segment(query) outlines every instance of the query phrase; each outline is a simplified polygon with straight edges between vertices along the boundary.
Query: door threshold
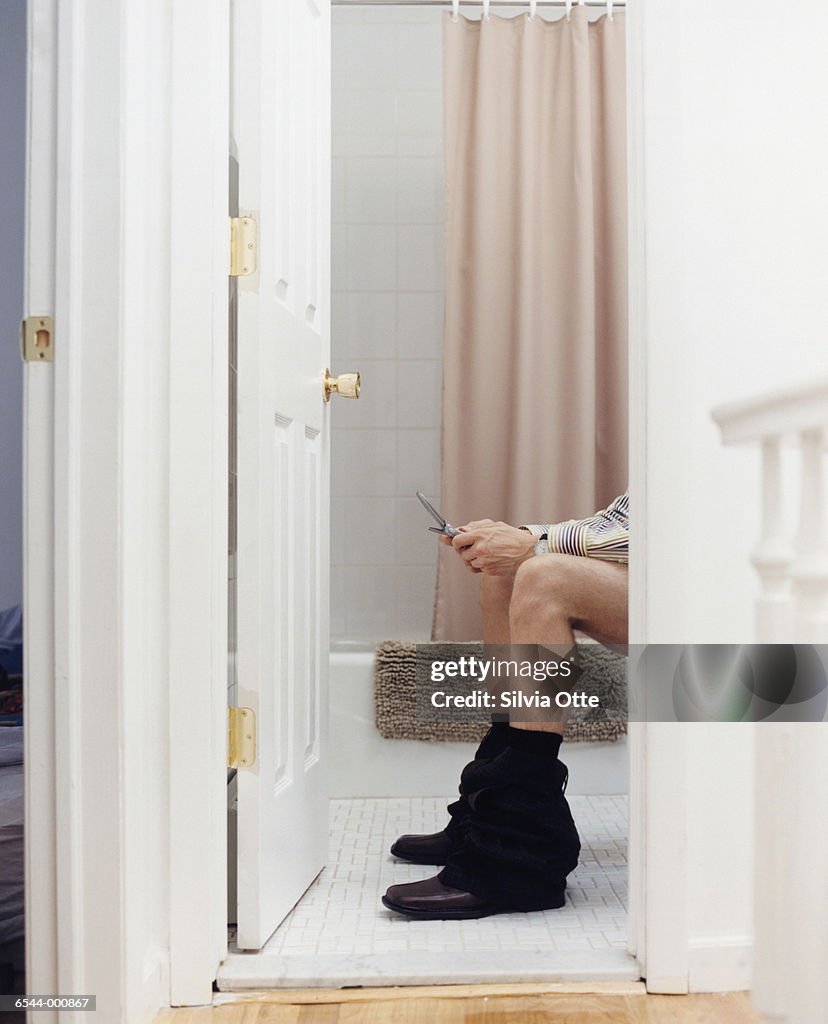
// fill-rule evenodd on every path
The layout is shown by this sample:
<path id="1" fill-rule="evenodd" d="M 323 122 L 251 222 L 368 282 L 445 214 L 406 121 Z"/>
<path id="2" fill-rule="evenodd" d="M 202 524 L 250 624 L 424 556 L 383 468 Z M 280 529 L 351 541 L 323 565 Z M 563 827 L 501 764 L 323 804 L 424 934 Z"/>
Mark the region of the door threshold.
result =
<path id="1" fill-rule="evenodd" d="M 443 985 L 530 982 L 543 983 L 597 983 L 638 981 L 641 969 L 627 950 L 626 875 L 627 799 L 619 795 L 576 796 L 569 798 L 582 841 L 580 863 L 567 881 L 567 904 L 559 909 L 529 913 L 505 913 L 474 921 L 414 921 L 384 910 L 379 899 L 390 883 L 414 881 L 434 873 L 435 868 L 397 862 L 387 853 L 395 838 L 406 831 L 433 833 L 444 826 L 448 798 L 368 798 L 331 801 L 329 864 L 261 950 L 244 952 L 237 947 L 235 929 L 230 929 L 228 953 L 217 974 L 218 990 L 227 992 L 256 989 Z"/>
<path id="2" fill-rule="evenodd" d="M 481 985 L 497 980 L 498 986 L 530 981 L 546 987 L 554 984 L 589 986 L 588 991 L 601 984 L 638 982 L 642 974 L 636 960 L 624 951 L 615 949 L 550 951 L 504 950 L 476 950 L 452 952 L 449 958 L 445 953 L 413 950 L 362 955 L 335 954 L 283 955 L 262 953 L 231 953 L 222 964 L 216 978 L 219 992 L 236 992 L 254 989 L 337 989 L 400 986 L 444 986 Z"/>
<path id="3" fill-rule="evenodd" d="M 646 985 L 643 980 L 633 981 L 603 982 L 551 982 L 541 983 L 509 982 L 478 984 L 412 985 L 403 987 L 374 985 L 369 987 L 331 988 L 260 989 L 241 992 L 219 992 L 214 995 L 212 1005 L 252 1004 L 309 1005 L 356 1003 L 386 1001 L 392 994 L 395 1001 L 426 998 L 457 999 L 522 996 L 568 995 L 646 996 Z"/>

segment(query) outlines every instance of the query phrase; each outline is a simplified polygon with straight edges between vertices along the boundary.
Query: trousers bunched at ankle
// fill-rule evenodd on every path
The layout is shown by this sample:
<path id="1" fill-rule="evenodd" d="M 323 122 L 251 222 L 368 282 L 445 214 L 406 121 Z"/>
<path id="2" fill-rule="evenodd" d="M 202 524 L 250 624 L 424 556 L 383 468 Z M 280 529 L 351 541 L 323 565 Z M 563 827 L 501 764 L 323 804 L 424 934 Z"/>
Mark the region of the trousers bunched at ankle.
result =
<path id="1" fill-rule="evenodd" d="M 463 773 L 474 765 L 486 760 L 491 760 L 504 750 L 510 730 L 508 722 L 494 722 L 482 739 L 472 761 L 463 769 Z M 470 805 L 463 785 L 461 772 L 461 781 L 459 789 L 459 798 L 446 808 L 451 818 L 444 831 L 453 839 L 459 838 L 461 827 L 470 815 L 472 809 Z"/>
<path id="2" fill-rule="evenodd" d="M 568 769 L 557 757 L 562 738 L 559 734 L 516 729 L 496 722 L 482 742 L 475 757 L 462 771 L 459 799 L 448 807 L 452 819 L 446 830 L 451 839 L 451 851 L 438 877 L 443 884 L 471 893 L 503 909 L 530 911 L 563 906 L 567 875 L 577 866 L 581 843 L 565 795 Z"/>

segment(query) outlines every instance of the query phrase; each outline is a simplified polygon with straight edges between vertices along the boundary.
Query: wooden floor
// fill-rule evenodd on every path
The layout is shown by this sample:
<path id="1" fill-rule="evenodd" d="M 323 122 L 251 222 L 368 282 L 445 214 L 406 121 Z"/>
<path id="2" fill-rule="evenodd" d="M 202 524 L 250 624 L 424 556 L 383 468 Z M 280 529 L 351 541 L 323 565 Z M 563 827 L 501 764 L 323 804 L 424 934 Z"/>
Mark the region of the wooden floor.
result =
<path id="1" fill-rule="evenodd" d="M 221 1005 L 163 1011 L 156 1019 L 156 1024 L 387 1024 L 511 1024 L 516 1021 L 522 1024 L 758 1024 L 759 1019 L 751 1009 L 747 992 L 716 995 L 664 996 L 645 995 L 642 985 L 633 983 L 602 986 L 553 985 L 524 985 L 450 986 L 384 989 L 279 991 L 215 995 Z"/>

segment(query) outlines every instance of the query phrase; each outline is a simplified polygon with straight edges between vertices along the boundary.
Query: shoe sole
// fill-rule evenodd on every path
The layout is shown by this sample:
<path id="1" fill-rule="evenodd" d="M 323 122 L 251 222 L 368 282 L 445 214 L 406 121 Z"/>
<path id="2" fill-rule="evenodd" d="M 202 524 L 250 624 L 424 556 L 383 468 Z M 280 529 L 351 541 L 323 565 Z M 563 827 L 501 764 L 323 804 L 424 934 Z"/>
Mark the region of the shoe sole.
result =
<path id="1" fill-rule="evenodd" d="M 384 895 L 381 899 L 383 905 L 389 910 L 414 919 L 425 920 L 461 920 L 476 919 L 500 914 L 513 913 L 525 913 L 562 908 L 566 904 L 565 896 L 562 896 L 560 902 L 551 906 L 529 910 L 514 908 L 501 908 L 484 905 L 483 907 L 452 911 L 435 911 L 404 907 L 391 901 Z"/>
<path id="2" fill-rule="evenodd" d="M 391 855 L 397 860 L 418 865 L 443 866 L 447 863 L 445 859 L 439 860 L 422 856 L 418 857 L 417 855 L 410 856 L 399 853 L 392 847 L 390 850 Z"/>
<path id="3" fill-rule="evenodd" d="M 459 920 L 476 919 L 506 912 L 494 907 L 485 906 L 477 908 L 471 908 L 464 910 L 435 911 L 404 907 L 382 896 L 382 903 L 389 910 L 414 919 L 423 920 Z"/>

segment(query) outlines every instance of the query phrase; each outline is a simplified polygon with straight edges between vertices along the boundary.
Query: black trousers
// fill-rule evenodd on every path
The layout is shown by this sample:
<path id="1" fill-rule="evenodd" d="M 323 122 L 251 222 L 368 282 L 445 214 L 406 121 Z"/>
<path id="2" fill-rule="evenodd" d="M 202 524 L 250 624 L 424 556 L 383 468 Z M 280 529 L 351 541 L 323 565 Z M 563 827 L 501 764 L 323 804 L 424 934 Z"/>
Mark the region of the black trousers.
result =
<path id="1" fill-rule="evenodd" d="M 444 884 L 469 892 L 507 910 L 535 910 L 561 906 L 567 875 L 576 867 L 581 844 L 564 792 L 568 775 L 566 766 L 556 757 L 561 741 L 560 735 L 516 729 L 495 724 L 461 775 L 460 799 L 448 807 L 452 817 L 448 830 L 455 847 L 439 877 Z"/>
<path id="2" fill-rule="evenodd" d="M 510 730 L 508 722 L 493 722 L 490 728 L 479 744 L 473 760 L 466 768 L 470 768 L 474 764 L 493 759 L 505 748 Z M 469 816 L 472 809 L 467 798 L 461 775 L 460 794 L 458 800 L 449 805 L 447 809 L 450 815 L 450 820 L 445 831 L 454 839 L 459 837 L 461 827 Z"/>

